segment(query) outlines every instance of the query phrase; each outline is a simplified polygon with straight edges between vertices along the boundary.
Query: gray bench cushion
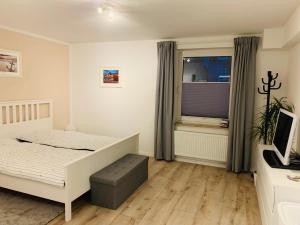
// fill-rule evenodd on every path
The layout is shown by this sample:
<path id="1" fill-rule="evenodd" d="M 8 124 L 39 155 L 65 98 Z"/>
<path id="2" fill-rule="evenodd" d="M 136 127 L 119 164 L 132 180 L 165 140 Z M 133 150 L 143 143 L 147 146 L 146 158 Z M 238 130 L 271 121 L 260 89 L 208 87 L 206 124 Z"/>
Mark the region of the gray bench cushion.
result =
<path id="1" fill-rule="evenodd" d="M 131 171 L 144 161 L 147 160 L 148 162 L 148 157 L 146 156 L 137 155 L 131 154 L 127 155 L 108 166 L 96 173 L 91 176 L 90 181 L 93 182 L 105 184 L 115 186 L 127 179 L 126 178 L 129 173 Z"/>

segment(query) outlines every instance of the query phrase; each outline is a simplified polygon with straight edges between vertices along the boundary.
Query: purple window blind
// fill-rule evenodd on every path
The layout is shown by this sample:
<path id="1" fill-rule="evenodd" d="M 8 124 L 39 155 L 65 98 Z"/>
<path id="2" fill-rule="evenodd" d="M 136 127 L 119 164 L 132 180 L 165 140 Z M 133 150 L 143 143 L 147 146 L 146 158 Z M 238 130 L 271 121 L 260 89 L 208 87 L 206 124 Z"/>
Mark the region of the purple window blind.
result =
<path id="1" fill-rule="evenodd" d="M 215 118 L 228 118 L 229 107 L 230 85 L 229 83 L 183 83 L 182 88 L 182 115 L 185 116 L 210 117 Z"/>

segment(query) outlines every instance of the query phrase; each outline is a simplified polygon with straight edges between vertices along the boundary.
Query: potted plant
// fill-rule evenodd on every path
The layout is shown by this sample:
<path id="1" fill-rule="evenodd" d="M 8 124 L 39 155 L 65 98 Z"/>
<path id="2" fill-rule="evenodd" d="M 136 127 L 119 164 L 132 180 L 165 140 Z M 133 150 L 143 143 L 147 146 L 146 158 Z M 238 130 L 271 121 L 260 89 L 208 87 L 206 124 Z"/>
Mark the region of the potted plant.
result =
<path id="1" fill-rule="evenodd" d="M 268 123 L 267 140 L 267 144 L 272 144 L 273 139 L 276 127 L 277 119 L 279 111 L 281 108 L 286 110 L 290 112 L 294 112 L 294 105 L 288 102 L 287 101 L 286 97 L 279 98 L 273 97 L 272 101 L 270 102 L 268 115 L 269 117 Z M 256 120 L 256 124 L 253 128 L 253 133 L 254 137 L 258 139 L 260 142 L 264 140 L 265 130 L 265 124 L 267 116 L 267 114 L 265 110 L 266 106 L 264 106 L 264 108 L 263 112 L 260 112 Z"/>

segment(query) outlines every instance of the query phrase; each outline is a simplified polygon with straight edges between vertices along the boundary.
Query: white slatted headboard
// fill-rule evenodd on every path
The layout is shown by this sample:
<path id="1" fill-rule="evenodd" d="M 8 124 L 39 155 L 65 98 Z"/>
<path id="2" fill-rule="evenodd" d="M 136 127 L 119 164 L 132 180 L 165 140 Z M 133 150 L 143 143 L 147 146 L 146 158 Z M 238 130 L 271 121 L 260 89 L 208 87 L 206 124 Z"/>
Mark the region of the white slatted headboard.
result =
<path id="1" fill-rule="evenodd" d="M 53 123 L 52 100 L 25 100 L 23 101 L 16 101 L 0 102 L 0 137 L 16 137 L 22 134 L 34 131 L 44 130 L 53 128 Z"/>

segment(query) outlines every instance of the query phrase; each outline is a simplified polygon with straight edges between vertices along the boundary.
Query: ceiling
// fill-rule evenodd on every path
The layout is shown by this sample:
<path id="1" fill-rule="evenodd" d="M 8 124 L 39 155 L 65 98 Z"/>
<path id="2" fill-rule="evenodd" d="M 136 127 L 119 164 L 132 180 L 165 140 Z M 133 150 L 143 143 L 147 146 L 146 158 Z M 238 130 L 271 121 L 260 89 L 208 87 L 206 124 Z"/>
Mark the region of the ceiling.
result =
<path id="1" fill-rule="evenodd" d="M 107 14 L 98 14 L 97 7 L 105 0 L 1 0 L 0 5 L 0 25 L 44 36 L 66 42 L 74 43 L 85 42 L 119 41 L 128 40 L 157 39 L 191 37 L 215 35 L 236 34 L 258 33 L 262 32 L 264 28 L 269 28 L 283 25 L 299 4 L 300 0 L 107 0 L 106 2 L 114 7 L 114 16 L 113 20 L 108 19 Z"/>

